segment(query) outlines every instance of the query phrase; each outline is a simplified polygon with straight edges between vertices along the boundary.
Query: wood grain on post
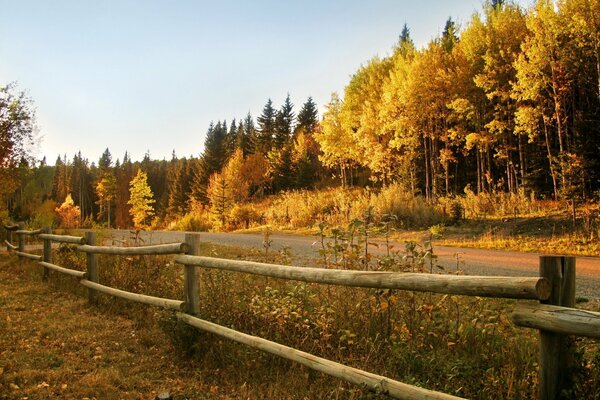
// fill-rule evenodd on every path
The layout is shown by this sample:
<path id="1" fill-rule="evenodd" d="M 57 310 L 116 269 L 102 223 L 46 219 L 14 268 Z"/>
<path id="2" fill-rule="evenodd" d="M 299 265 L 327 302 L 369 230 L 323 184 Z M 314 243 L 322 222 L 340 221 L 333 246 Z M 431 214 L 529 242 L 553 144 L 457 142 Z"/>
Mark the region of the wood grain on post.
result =
<path id="1" fill-rule="evenodd" d="M 539 399 L 544 400 L 554 400 L 559 399 L 562 390 L 568 387 L 571 380 L 568 374 L 573 362 L 573 353 L 572 342 L 567 335 L 544 330 L 540 330 L 540 370 Z M 541 303 L 552 305 L 573 308 L 575 304 L 575 280 L 576 276 L 575 263 L 575 257 L 557 256 L 540 256 L 540 276 L 547 278 L 550 282 L 552 290 L 550 297 Z"/>
<path id="2" fill-rule="evenodd" d="M 446 394 L 425 389 L 407 384 L 332 361 L 274 342 L 258 337 L 236 331 L 186 314 L 178 313 L 177 317 L 186 323 L 197 328 L 281 357 L 296 362 L 314 370 L 333 376 L 379 393 L 383 393 L 395 398 L 413 400 L 456 400 L 461 398 Z"/>
<path id="3" fill-rule="evenodd" d="M 43 262 L 48 263 L 48 264 L 52 263 L 51 240 L 47 239 L 43 239 Z M 44 268 L 43 276 L 42 280 L 47 281 L 49 277 L 49 270 L 48 268 Z M 43 233 L 50 234 L 51 232 L 51 227 L 47 227 L 43 229 Z"/>
<path id="4" fill-rule="evenodd" d="M 563 334 L 589 337 L 594 338 L 600 338 L 600 313 L 586 310 L 541 304 L 522 304 L 517 306 L 511 317 L 512 320 L 515 325 Z"/>
<path id="5" fill-rule="evenodd" d="M 99 283 L 99 275 L 97 258 L 98 256 L 94 253 L 87 253 L 87 279 L 92 282 Z M 93 246 L 96 244 L 96 232 L 89 231 L 85 233 L 85 239 L 87 243 Z M 88 299 L 90 303 L 97 303 L 97 292 L 92 288 L 88 288 Z"/>
<path id="6" fill-rule="evenodd" d="M 185 304 L 186 304 L 185 311 L 191 315 L 198 315 L 200 311 L 200 303 L 198 281 L 198 272 L 196 267 L 192 265 L 184 265 L 184 282 Z M 194 256 L 200 255 L 200 235 L 186 233 L 185 238 L 185 243 L 187 246 L 187 254 Z"/>
<path id="7" fill-rule="evenodd" d="M 357 271 L 287 266 L 245 261 L 183 255 L 175 258 L 176 262 L 186 265 L 191 265 L 253 274 L 278 278 L 325 284 L 360 287 L 406 290 L 487 297 L 533 299 L 546 299 L 550 294 L 550 285 L 546 279 L 537 277 L 510 277 L 446 275 L 415 273 L 404 273 L 381 271 Z"/>

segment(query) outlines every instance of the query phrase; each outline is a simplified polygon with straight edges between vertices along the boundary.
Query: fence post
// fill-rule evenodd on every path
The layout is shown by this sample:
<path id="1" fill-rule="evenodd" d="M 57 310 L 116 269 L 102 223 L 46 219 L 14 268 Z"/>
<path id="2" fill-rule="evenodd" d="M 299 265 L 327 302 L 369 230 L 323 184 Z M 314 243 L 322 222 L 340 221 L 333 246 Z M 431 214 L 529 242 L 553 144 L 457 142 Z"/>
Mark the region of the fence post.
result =
<path id="1" fill-rule="evenodd" d="M 562 390 L 567 389 L 571 383 L 570 370 L 573 364 L 573 341 L 566 335 L 540 330 L 540 361 L 539 400 L 554 400 L 559 399 Z M 555 256 L 540 256 L 540 276 L 550 280 L 552 291 L 550 298 L 542 303 L 567 307 L 575 307 L 575 296 L 576 262 L 575 257 Z"/>
<path id="2" fill-rule="evenodd" d="M 92 282 L 99 283 L 99 276 L 98 269 L 97 254 L 88 252 L 87 255 L 87 280 Z M 96 245 L 96 232 L 89 231 L 85 233 L 86 244 L 93 246 Z M 90 303 L 95 304 L 97 301 L 97 291 L 88 287 L 88 299 Z"/>
<path id="3" fill-rule="evenodd" d="M 184 267 L 184 283 L 185 301 L 186 307 L 185 312 L 192 315 L 198 315 L 200 310 L 199 305 L 200 304 L 198 282 L 198 274 L 196 266 L 186 265 Z M 192 255 L 200 255 L 200 235 L 187 233 L 185 235 L 185 242 L 188 246 L 187 254 Z"/>
<path id="4" fill-rule="evenodd" d="M 24 235 L 21 233 L 17 233 L 18 245 L 18 251 L 20 252 L 24 252 L 25 250 Z M 22 230 L 24 229 L 24 222 L 23 224 L 22 222 L 18 224 L 19 228 L 17 229 Z M 22 260 L 22 256 L 18 255 L 19 260 Z"/>
<path id="5" fill-rule="evenodd" d="M 51 244 L 52 244 L 50 239 L 43 239 L 43 261 L 48 263 L 52 263 L 52 261 Z M 49 270 L 48 268 L 44 268 L 43 277 L 43 281 L 47 281 L 49 277 Z M 51 229 L 50 227 L 46 227 L 42 229 L 43 233 L 50 234 L 52 230 Z"/>

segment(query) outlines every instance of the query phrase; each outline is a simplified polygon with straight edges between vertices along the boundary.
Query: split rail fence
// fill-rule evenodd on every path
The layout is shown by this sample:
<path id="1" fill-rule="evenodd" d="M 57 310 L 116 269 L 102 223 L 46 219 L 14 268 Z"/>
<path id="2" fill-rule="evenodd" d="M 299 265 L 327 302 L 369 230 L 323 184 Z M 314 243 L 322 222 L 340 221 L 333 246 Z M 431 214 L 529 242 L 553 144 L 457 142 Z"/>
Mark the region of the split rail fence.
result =
<path id="1" fill-rule="evenodd" d="M 414 386 L 325 359 L 281 344 L 234 330 L 199 318 L 200 305 L 197 268 L 219 269 L 282 279 L 334 285 L 384 289 L 394 289 L 471 296 L 536 300 L 540 303 L 518 304 L 512 315 L 512 321 L 519 326 L 538 329 L 540 333 L 539 396 L 541 400 L 557 400 L 568 378 L 572 350 L 569 335 L 600 338 L 600 313 L 575 309 L 575 257 L 540 256 L 540 277 L 465 276 L 371 271 L 355 271 L 287 266 L 200 256 L 200 234 L 186 234 L 184 243 L 176 243 L 135 247 L 97 246 L 95 232 L 86 232 L 84 237 L 51 234 L 50 229 L 24 230 L 17 225 L 4 225 L 7 232 L 6 249 L 21 258 L 37 261 L 44 269 L 43 279 L 47 279 L 51 270 L 76 277 L 87 288 L 89 302 L 95 302 L 98 292 L 133 301 L 176 311 L 178 319 L 194 327 L 299 363 L 307 367 L 394 398 L 415 400 L 434 399 L 459 399 L 459 397 Z M 184 300 L 168 299 L 130 292 L 103 285 L 99 281 L 97 254 L 122 255 L 175 255 L 175 262 L 184 267 Z M 87 253 L 87 270 L 83 272 L 52 264 L 52 242 L 78 245 L 76 250 Z M 39 255 L 25 252 L 25 236 L 35 237 L 43 241 L 43 254 Z M 16 234 L 17 244 L 12 243 Z"/>

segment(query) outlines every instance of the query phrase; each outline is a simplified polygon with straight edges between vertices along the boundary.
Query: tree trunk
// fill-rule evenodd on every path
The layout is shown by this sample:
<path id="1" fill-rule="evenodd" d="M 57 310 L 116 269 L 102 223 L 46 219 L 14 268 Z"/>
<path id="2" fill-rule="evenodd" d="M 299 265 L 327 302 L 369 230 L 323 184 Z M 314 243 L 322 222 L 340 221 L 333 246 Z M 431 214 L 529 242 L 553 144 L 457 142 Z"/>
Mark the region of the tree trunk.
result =
<path id="1" fill-rule="evenodd" d="M 423 136 L 424 162 L 425 160 L 425 189 L 426 199 L 428 202 L 431 198 L 430 187 L 430 168 L 428 150 L 427 142 L 427 138 L 425 134 Z"/>
<path id="2" fill-rule="evenodd" d="M 544 130 L 546 146 L 547 149 L 549 166 L 553 182 L 553 186 L 554 198 L 556 200 L 558 199 L 558 195 L 557 182 L 556 172 L 554 168 L 553 158 L 551 150 L 550 140 L 549 139 L 548 128 L 544 117 L 543 121 L 544 125 Z"/>

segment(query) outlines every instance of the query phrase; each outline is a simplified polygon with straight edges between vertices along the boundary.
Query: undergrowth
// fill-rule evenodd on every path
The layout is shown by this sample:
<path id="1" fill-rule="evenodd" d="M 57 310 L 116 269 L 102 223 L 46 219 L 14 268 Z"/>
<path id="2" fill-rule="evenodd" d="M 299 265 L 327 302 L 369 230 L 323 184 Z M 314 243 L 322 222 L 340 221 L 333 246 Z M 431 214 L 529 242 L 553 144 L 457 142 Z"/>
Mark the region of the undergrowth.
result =
<path id="1" fill-rule="evenodd" d="M 430 389 L 474 399 L 529 399 L 537 396 L 537 331 L 515 327 L 507 318 L 516 301 L 400 291 L 341 287 L 293 282 L 215 270 L 200 270 L 201 318 L 352 366 Z M 100 307 L 134 318 L 142 325 L 160 325 L 182 356 L 201 361 L 204 369 L 222 371 L 230 389 L 246 398 L 325 398 L 371 399 L 380 396 L 307 370 L 277 358 L 196 330 L 178 322 L 172 313 L 100 296 Z M 369 238 L 375 229 L 387 238 L 393 231 L 393 216 L 374 220 L 371 208 L 343 228 L 321 225 L 321 266 L 327 268 L 461 274 L 460 269 L 445 272 L 437 265 L 432 241 L 423 243 L 409 242 L 401 249 L 388 244 L 380 256 L 371 253 Z M 125 290 L 170 298 L 182 298 L 182 266 L 174 264 L 171 257 L 129 257 L 99 256 L 100 283 Z M 600 372 L 598 342 L 579 341 L 578 370 L 571 398 L 594 398 L 600 396 Z M 201 254 L 221 257 L 283 263 L 289 262 L 289 253 L 269 251 L 270 243 L 267 236 L 264 249 L 243 252 L 238 249 L 206 245 Z M 57 264 L 82 268 L 86 264 L 83 256 L 64 245 L 55 254 Z M 51 283 L 82 294 L 82 290 L 68 277 L 57 277 L 52 274 Z"/>

